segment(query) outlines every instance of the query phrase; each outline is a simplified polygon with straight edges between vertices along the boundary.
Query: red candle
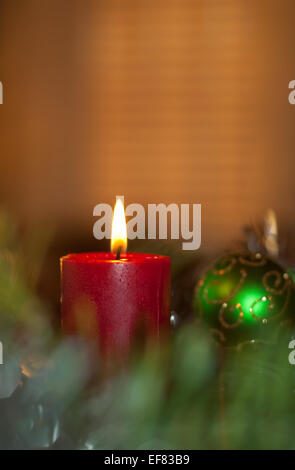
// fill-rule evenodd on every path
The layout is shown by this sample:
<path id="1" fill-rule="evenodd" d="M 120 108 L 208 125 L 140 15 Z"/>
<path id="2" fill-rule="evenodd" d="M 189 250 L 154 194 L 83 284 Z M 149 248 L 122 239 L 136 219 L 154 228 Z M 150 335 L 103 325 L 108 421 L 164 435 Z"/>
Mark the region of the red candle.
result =
<path id="1" fill-rule="evenodd" d="M 116 206 L 114 216 L 112 234 L 112 248 L 115 253 L 90 253 L 65 255 L 61 260 L 62 320 L 64 330 L 69 333 L 81 333 L 91 337 L 98 341 L 100 350 L 103 357 L 115 356 L 120 357 L 126 357 L 135 338 L 138 333 L 158 339 L 167 332 L 169 327 L 170 309 L 170 258 L 164 256 L 129 253 L 122 253 L 127 243 L 125 220 L 123 229 L 118 229 L 120 223 L 116 218 Z"/>

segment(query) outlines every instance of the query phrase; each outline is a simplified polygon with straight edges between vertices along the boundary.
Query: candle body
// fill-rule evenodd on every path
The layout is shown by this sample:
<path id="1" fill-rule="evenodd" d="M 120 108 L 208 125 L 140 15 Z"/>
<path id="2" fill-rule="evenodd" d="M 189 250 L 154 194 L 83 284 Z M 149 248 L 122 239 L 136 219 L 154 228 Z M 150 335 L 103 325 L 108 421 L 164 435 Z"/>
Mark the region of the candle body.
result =
<path id="1" fill-rule="evenodd" d="M 158 339 L 161 335 L 165 335 L 169 327 L 170 309 L 170 258 L 162 256 L 139 254 L 123 254 L 120 260 L 116 260 L 113 253 L 86 253 L 85 254 L 69 255 L 61 259 L 62 320 L 64 330 L 69 333 L 85 333 L 98 341 L 101 354 L 105 356 L 121 355 L 122 357 L 127 355 L 134 340 L 138 334 Z"/>

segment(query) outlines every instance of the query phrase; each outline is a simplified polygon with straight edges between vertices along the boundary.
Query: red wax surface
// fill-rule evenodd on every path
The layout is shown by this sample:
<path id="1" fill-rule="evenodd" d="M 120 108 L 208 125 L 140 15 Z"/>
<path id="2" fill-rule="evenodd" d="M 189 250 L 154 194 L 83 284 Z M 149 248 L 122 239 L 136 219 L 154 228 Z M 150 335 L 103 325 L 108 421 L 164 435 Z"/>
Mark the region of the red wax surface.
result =
<path id="1" fill-rule="evenodd" d="M 169 328 L 170 308 L 170 258 L 156 255 L 126 253 L 121 255 L 121 259 L 116 261 L 114 253 L 83 253 L 69 255 L 61 258 L 62 321 L 64 330 L 68 333 L 80 333 L 89 335 L 98 340 L 102 355 L 127 354 L 134 339 L 138 333 L 158 338 Z"/>

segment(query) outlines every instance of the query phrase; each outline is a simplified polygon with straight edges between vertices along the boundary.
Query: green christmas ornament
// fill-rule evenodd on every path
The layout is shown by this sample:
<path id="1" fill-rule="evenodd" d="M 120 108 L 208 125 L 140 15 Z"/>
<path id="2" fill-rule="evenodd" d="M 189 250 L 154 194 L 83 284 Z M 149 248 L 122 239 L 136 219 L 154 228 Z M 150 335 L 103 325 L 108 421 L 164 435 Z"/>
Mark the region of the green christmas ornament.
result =
<path id="1" fill-rule="evenodd" d="M 247 253 L 245 254 L 232 254 L 221 257 L 204 275 L 196 287 L 196 294 L 194 299 L 196 312 L 204 321 L 210 325 L 216 338 L 224 344 L 230 346 L 255 340 L 274 340 L 277 333 L 283 325 L 292 324 L 295 318 L 295 302 L 293 292 L 293 282 L 288 273 L 283 270 L 277 263 L 266 256 L 259 254 Z"/>

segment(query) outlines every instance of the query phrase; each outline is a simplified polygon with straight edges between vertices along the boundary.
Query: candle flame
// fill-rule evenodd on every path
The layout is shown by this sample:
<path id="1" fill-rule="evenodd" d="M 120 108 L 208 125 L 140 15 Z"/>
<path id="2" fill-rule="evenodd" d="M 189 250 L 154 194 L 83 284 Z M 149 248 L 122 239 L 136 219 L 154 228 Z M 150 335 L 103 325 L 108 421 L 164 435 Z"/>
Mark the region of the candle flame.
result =
<path id="1" fill-rule="evenodd" d="M 115 253 L 119 250 L 122 252 L 126 252 L 127 248 L 127 229 L 124 208 L 122 201 L 118 199 L 115 206 L 114 211 L 112 224 L 111 241 L 111 251 Z"/>

